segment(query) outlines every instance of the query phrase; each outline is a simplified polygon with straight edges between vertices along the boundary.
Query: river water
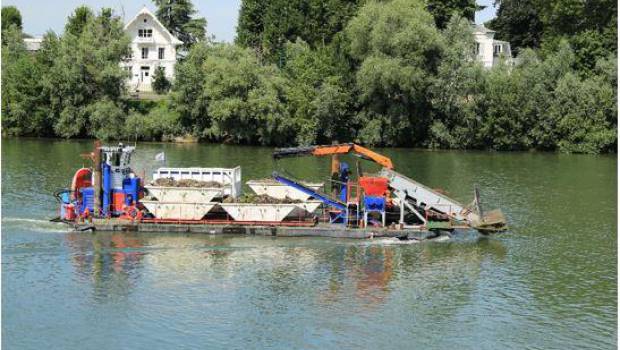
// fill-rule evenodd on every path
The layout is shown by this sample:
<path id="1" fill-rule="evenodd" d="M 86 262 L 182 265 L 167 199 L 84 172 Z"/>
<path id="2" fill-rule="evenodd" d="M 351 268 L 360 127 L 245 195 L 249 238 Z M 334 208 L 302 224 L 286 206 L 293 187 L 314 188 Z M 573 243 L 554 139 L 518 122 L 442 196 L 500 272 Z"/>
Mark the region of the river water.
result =
<path id="1" fill-rule="evenodd" d="M 552 349 L 615 348 L 617 335 L 617 157 L 531 153 L 441 152 L 401 149 L 379 150 L 392 158 L 398 171 L 433 187 L 441 187 L 461 202 L 471 201 L 473 185 L 479 185 L 486 207 L 502 207 L 511 227 L 510 231 L 483 239 L 470 232 L 450 242 L 397 245 L 380 241 L 169 234 L 142 234 L 74 233 L 57 224 L 45 222 L 58 211 L 52 192 L 68 185 L 73 171 L 84 163 L 78 154 L 89 151 L 92 142 L 19 139 L 2 139 L 2 345 L 9 349 L 169 349 L 173 348 L 366 349 Z M 165 151 L 168 166 L 242 166 L 244 180 L 268 177 L 274 169 L 284 169 L 298 177 L 319 180 L 328 175 L 329 159 L 299 158 L 272 163 L 269 148 L 214 145 L 139 144 L 133 169 L 149 172 L 158 165 L 152 160 L 158 152 Z M 373 164 L 363 163 L 366 171 L 376 170 Z"/>

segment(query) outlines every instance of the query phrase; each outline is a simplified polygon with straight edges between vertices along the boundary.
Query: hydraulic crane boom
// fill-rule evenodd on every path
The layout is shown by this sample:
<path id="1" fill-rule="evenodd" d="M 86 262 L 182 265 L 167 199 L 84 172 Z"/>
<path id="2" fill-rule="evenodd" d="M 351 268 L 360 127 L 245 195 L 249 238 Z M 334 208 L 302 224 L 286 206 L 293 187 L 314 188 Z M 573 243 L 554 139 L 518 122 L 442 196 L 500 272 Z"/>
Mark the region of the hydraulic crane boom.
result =
<path id="1" fill-rule="evenodd" d="M 364 159 L 375 162 L 388 169 L 394 169 L 391 159 L 354 143 L 345 143 L 347 144 L 325 145 L 312 146 L 289 148 L 277 149 L 273 154 L 273 159 L 278 159 L 288 157 L 309 155 L 320 156 L 343 154 L 345 154 L 353 152 L 359 155 Z"/>

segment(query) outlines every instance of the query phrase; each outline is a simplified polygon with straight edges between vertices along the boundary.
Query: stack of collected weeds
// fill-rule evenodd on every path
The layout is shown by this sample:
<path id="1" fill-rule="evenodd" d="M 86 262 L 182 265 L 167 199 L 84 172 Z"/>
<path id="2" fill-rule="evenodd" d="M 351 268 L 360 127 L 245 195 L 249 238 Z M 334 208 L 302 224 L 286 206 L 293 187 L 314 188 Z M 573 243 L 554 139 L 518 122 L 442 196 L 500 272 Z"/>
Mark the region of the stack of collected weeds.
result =
<path id="1" fill-rule="evenodd" d="M 264 204 L 286 204 L 301 203 L 304 201 L 289 198 L 288 196 L 283 199 L 275 198 L 267 195 L 245 194 L 240 197 L 236 199 L 229 197 L 223 200 L 224 203 L 241 203 Z"/>
<path id="2" fill-rule="evenodd" d="M 211 188 L 215 187 L 218 188 L 223 187 L 221 183 L 213 181 L 202 181 L 191 179 L 186 179 L 176 180 L 172 178 L 160 178 L 152 181 L 152 185 L 166 187 L 190 187 L 207 188 Z"/>

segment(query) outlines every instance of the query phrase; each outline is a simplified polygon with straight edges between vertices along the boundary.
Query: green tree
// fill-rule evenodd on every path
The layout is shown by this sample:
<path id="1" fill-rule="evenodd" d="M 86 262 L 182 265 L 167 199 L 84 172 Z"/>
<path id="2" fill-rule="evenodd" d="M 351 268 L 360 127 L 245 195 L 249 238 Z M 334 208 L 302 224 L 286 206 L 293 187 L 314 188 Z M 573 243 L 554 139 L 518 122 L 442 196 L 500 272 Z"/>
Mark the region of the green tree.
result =
<path id="1" fill-rule="evenodd" d="M 54 128 L 57 135 L 67 137 L 94 135 L 100 133 L 96 128 L 92 128 L 90 123 L 98 120 L 89 118 L 91 114 L 103 108 L 111 110 L 109 104 L 101 105 L 96 108 L 89 108 L 89 105 L 105 100 L 113 104 L 118 104 L 124 91 L 124 84 L 127 74 L 119 65 L 121 58 L 128 54 L 129 46 L 129 40 L 123 30 L 123 25 L 119 17 L 113 16 L 111 9 L 102 9 L 100 14 L 87 20 L 82 31 L 76 31 L 77 35 L 67 32 L 59 42 L 54 64 L 49 70 L 48 77 L 45 81 L 50 98 L 51 113 L 55 115 L 56 122 Z"/>
<path id="2" fill-rule="evenodd" d="M 156 16 L 165 27 L 182 42 L 185 49 L 189 49 L 194 43 L 204 40 L 206 35 L 206 29 L 207 23 L 205 17 L 192 18 L 197 12 L 190 0 L 152 0 L 157 7 Z"/>
<path id="3" fill-rule="evenodd" d="M 75 9 L 73 13 L 68 18 L 67 22 L 65 26 L 65 33 L 78 37 L 82 34 L 83 31 L 86 26 L 95 16 L 91 9 L 87 6 L 83 5 Z"/>
<path id="4" fill-rule="evenodd" d="M 478 131 L 480 140 L 484 148 L 507 151 L 527 149 L 532 143 L 528 136 L 528 114 L 521 110 L 527 96 L 522 89 L 527 84 L 522 75 L 511 72 L 507 66 L 503 65 L 492 68 L 486 79 L 486 84 L 481 109 L 481 119 Z"/>
<path id="5" fill-rule="evenodd" d="M 604 57 L 610 52 L 617 54 L 617 1 L 613 0 L 589 1 L 545 0 L 496 0 L 495 4 L 499 6 L 496 18 L 489 23 L 489 27 L 498 31 L 497 37 L 502 40 L 510 41 L 517 54 L 521 48 L 535 48 L 541 46 L 544 54 L 553 54 L 562 40 L 567 39 L 575 51 L 576 57 L 575 63 L 577 70 L 582 71 L 588 74 L 599 58 Z"/>
<path id="6" fill-rule="evenodd" d="M 558 143 L 559 149 L 564 152 L 595 153 L 614 151 L 617 146 L 617 90 L 609 84 L 605 84 L 600 77 L 594 77 L 582 80 L 576 75 L 569 73 L 560 80 L 555 94 L 556 98 L 552 104 L 549 112 L 551 116 L 559 121 L 558 128 L 561 138 Z"/>
<path id="7" fill-rule="evenodd" d="M 203 86 L 205 78 L 205 72 L 203 65 L 212 50 L 205 44 L 201 43 L 191 48 L 186 58 L 178 63 L 175 67 L 175 81 L 172 87 L 172 108 L 179 113 L 179 122 L 184 132 L 199 134 L 204 130 L 211 126 L 211 122 L 208 116 L 208 97 L 205 93 Z"/>
<path id="8" fill-rule="evenodd" d="M 337 55 L 332 47 L 320 47 L 314 50 L 306 43 L 299 39 L 294 43 L 287 43 L 285 47 L 286 64 L 282 70 L 287 81 L 286 90 L 286 97 L 287 105 L 290 115 L 298 126 L 297 144 L 308 144 L 328 142 L 334 139 L 343 140 L 350 137 L 346 125 L 345 116 L 349 113 L 341 109 L 349 105 L 349 98 L 343 77 L 346 73 L 347 68 L 343 61 Z M 333 101 L 340 97 L 343 101 Z"/>
<path id="9" fill-rule="evenodd" d="M 276 0 L 267 2 L 256 0 L 243 0 L 240 11 L 237 32 L 236 43 L 245 47 L 251 47 L 260 52 L 272 62 L 278 62 L 281 58 L 285 45 L 288 41 L 295 42 L 299 37 L 313 48 L 331 43 L 357 10 L 360 0 Z"/>
<path id="10" fill-rule="evenodd" d="M 154 90 L 157 94 L 163 94 L 168 92 L 171 86 L 171 85 L 170 81 L 166 78 L 164 68 L 162 67 L 157 67 L 153 76 L 153 81 L 152 86 Z"/>
<path id="11" fill-rule="evenodd" d="M 539 11 L 536 5 L 536 0 L 503 0 L 495 2 L 500 4 L 499 5 L 495 18 L 488 23 L 488 27 L 497 31 L 496 37 L 500 40 L 504 40 L 510 42 L 513 53 L 517 55 L 522 48 L 536 48 L 540 46 L 541 36 L 543 33 L 543 24 L 540 18 Z"/>
<path id="12" fill-rule="evenodd" d="M 484 146 L 477 132 L 480 126 L 479 110 L 484 97 L 486 73 L 480 63 L 475 60 L 473 51 L 474 43 L 470 22 L 465 18 L 454 16 L 442 32 L 446 45 L 436 78 L 430 88 L 430 98 L 433 120 L 429 130 L 428 146 L 434 148 L 479 148 Z"/>
<path id="13" fill-rule="evenodd" d="M 17 26 L 12 26 L 3 32 L 2 59 L 2 125 L 4 134 L 16 135 L 47 136 L 51 134 L 51 122 L 48 114 L 48 110 L 41 78 L 45 71 L 42 65 L 38 63 L 36 57 L 26 51 L 21 32 Z"/>
<path id="14" fill-rule="evenodd" d="M 601 32 L 610 26 L 616 26 L 617 16 L 617 1 L 613 0 L 582 1 L 560 0 L 536 0 L 535 5 L 537 8 L 544 26 L 545 32 L 545 36 L 554 36 L 572 35 L 585 30 L 596 30 Z"/>
<path id="15" fill-rule="evenodd" d="M 421 145 L 425 139 L 430 118 L 428 114 L 429 106 L 427 95 L 430 86 L 436 73 L 443 47 L 443 39 L 435 27 L 433 17 L 426 11 L 424 1 L 395 0 L 387 2 L 370 1 L 365 4 L 347 26 L 346 33 L 350 41 L 350 55 L 360 63 L 356 75 L 356 86 L 359 91 L 359 101 L 361 109 L 357 119 L 361 129 L 359 140 L 366 143 L 390 145 Z"/>
<path id="16" fill-rule="evenodd" d="M 573 51 L 567 43 L 563 42 L 556 53 L 542 60 L 534 50 L 525 50 L 520 56 L 521 63 L 517 68 L 517 74 L 523 77 L 523 83 L 518 95 L 523 96 L 520 108 L 518 110 L 521 119 L 529 119 L 526 133 L 529 137 L 534 148 L 544 150 L 555 150 L 560 136 L 557 127 L 558 119 L 549 114 L 550 105 L 555 98 L 554 93 L 559 80 L 571 71 L 575 58 Z"/>
<path id="17" fill-rule="evenodd" d="M 261 36 L 264 30 L 263 21 L 264 23 L 264 17 L 267 7 L 264 2 L 249 0 L 243 0 L 241 3 L 237 28 L 237 34 L 235 40 L 237 44 L 247 47 L 257 48 L 261 47 L 262 41 Z"/>
<path id="18" fill-rule="evenodd" d="M 124 137 L 124 126 L 126 114 L 118 102 L 115 102 L 106 97 L 102 99 L 94 102 L 88 105 L 84 110 L 84 117 L 88 117 L 87 124 L 88 122 L 89 135 L 98 139 L 104 140 L 119 139 Z"/>
<path id="19" fill-rule="evenodd" d="M 191 118 L 197 118 L 195 125 L 202 127 L 194 129 L 201 137 L 216 141 L 256 144 L 291 144 L 295 138 L 294 123 L 288 115 L 284 103 L 284 88 L 285 82 L 274 65 L 261 65 L 251 50 L 227 44 L 217 44 L 210 47 L 200 43 L 192 48 L 187 61 L 183 62 L 178 72 L 181 79 L 176 79 L 173 93 L 177 108 L 189 96 L 195 96 L 194 107 L 189 111 L 183 106 L 180 110 L 181 115 L 188 112 Z M 199 78 L 188 79 L 185 72 L 199 72 Z"/>
<path id="20" fill-rule="evenodd" d="M 482 147 L 498 150 L 515 150 L 536 149 L 553 150 L 557 148 L 558 141 L 561 136 L 558 132 L 558 119 L 549 113 L 550 105 L 555 98 L 554 92 L 559 79 L 571 71 L 574 58 L 574 53 L 565 41 L 557 53 L 542 60 L 536 52 L 530 49 L 524 49 L 518 58 L 518 64 L 514 67 L 503 65 L 495 67 L 487 73 L 480 108 L 480 124 L 477 130 Z"/>
<path id="21" fill-rule="evenodd" d="M 179 113 L 171 108 L 168 101 L 164 100 L 145 114 L 134 112 L 129 115 L 125 122 L 125 134 L 128 139 L 133 139 L 136 137 L 142 140 L 153 141 L 163 141 L 171 139 L 175 136 L 182 134 L 179 122 Z"/>
<path id="22" fill-rule="evenodd" d="M 328 144 L 334 141 L 346 142 L 352 140 L 353 136 L 353 131 L 351 127 L 352 112 L 354 104 L 354 100 L 349 87 L 341 81 L 341 77 L 337 76 L 332 76 L 324 81 L 318 89 L 316 95 L 311 103 L 311 107 L 314 111 L 314 116 L 318 122 L 317 127 L 315 143 L 320 144 Z"/>
<path id="23" fill-rule="evenodd" d="M 204 132 L 211 138 L 244 143 L 275 144 L 289 144 L 294 138 L 294 125 L 287 113 L 284 103 L 284 94 L 283 87 L 285 83 L 274 66 L 264 66 L 260 64 L 255 56 L 250 50 L 228 45 L 215 45 L 204 63 L 205 75 L 204 87 L 206 95 L 209 96 L 209 114 L 212 120 L 212 127 Z"/>
<path id="24" fill-rule="evenodd" d="M 569 42 L 575 52 L 575 69 L 588 77 L 599 59 L 607 57 L 611 53 L 617 53 L 617 49 L 613 47 L 615 44 L 608 41 L 605 33 L 594 30 L 585 30 L 569 38 Z"/>
<path id="25" fill-rule="evenodd" d="M 2 32 L 3 32 L 12 26 L 16 27 L 20 30 L 22 30 L 22 19 L 21 14 L 18 9 L 14 6 L 3 6 L 1 10 L 1 23 L 2 21 L 1 28 Z"/>
<path id="26" fill-rule="evenodd" d="M 459 17 L 463 17 L 472 22 L 474 21 L 475 12 L 484 9 L 484 6 L 477 6 L 475 0 L 428 0 L 427 10 L 433 15 L 437 27 L 442 29 L 446 27 L 451 17 L 455 15 Z"/>

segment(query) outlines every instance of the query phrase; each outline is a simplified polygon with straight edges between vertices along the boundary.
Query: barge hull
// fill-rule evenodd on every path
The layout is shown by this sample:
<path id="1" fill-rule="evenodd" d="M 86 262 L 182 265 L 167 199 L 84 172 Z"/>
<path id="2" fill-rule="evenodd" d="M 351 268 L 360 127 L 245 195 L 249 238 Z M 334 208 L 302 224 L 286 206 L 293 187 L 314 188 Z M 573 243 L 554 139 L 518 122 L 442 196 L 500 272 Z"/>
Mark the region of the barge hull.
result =
<path id="1" fill-rule="evenodd" d="M 92 223 L 77 224 L 74 228 L 79 231 L 85 231 L 89 230 L 115 232 L 142 232 L 165 233 L 188 233 L 253 235 L 283 237 L 319 237 L 365 239 L 380 237 L 402 237 L 406 236 L 410 238 L 421 239 L 432 237 L 437 234 L 424 228 L 391 229 L 387 228 L 359 228 L 353 229 L 331 225 L 301 226 L 281 226 L 225 224 L 202 224 L 180 223 L 158 223 L 150 222 L 132 223 L 131 221 L 114 219 L 108 220 L 95 219 Z"/>

